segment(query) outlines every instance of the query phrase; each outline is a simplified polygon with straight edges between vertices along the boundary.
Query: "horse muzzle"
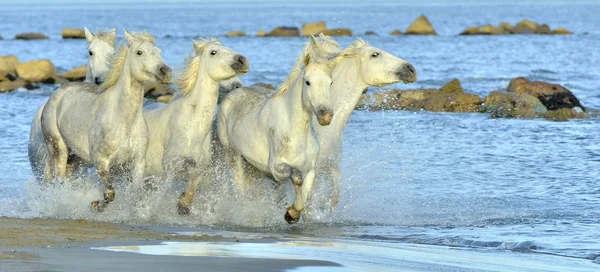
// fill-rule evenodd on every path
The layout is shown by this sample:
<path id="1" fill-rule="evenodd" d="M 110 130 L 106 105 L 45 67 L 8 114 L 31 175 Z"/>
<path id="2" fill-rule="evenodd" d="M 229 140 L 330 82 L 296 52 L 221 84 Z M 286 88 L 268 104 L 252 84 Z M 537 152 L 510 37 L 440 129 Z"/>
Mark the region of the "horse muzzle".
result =
<path id="1" fill-rule="evenodd" d="M 166 84 L 171 82 L 172 72 L 171 68 L 169 66 L 165 65 L 164 65 L 159 68 L 157 79 L 161 82 Z"/>
<path id="2" fill-rule="evenodd" d="M 396 72 L 398 79 L 404 83 L 411 83 L 416 81 L 417 79 L 417 73 L 415 69 L 411 64 L 407 63 L 405 65 Z"/>
<path id="3" fill-rule="evenodd" d="M 323 109 L 319 109 L 316 115 L 317 115 L 317 119 L 319 124 L 322 126 L 328 126 L 331 122 L 333 117 L 333 113 L 331 109 L 329 109 L 321 108 Z"/>
<path id="4" fill-rule="evenodd" d="M 249 70 L 249 63 L 247 58 L 241 55 L 237 55 L 234 57 L 234 61 L 231 67 L 236 73 L 238 75 L 242 75 L 248 72 Z"/>

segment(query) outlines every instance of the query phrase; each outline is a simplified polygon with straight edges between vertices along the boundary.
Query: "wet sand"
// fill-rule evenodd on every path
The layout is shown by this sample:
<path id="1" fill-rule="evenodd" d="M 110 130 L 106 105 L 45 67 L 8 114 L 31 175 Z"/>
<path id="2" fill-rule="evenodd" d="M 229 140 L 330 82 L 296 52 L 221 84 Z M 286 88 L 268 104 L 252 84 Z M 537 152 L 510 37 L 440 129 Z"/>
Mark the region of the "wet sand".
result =
<path id="1" fill-rule="evenodd" d="M 0 217 L 0 271 L 177 271 L 181 270 L 200 271 L 278 271 L 291 270 L 301 267 L 315 267 L 338 266 L 336 263 L 323 261 L 274 259 L 264 258 L 228 258 L 210 257 L 156 256 L 133 253 L 98 250 L 92 248 L 115 246 L 157 245 L 165 241 L 223 241 L 234 242 L 240 240 L 208 235 L 178 235 L 166 232 L 155 231 L 145 227 L 80 220 L 24 219 Z"/>

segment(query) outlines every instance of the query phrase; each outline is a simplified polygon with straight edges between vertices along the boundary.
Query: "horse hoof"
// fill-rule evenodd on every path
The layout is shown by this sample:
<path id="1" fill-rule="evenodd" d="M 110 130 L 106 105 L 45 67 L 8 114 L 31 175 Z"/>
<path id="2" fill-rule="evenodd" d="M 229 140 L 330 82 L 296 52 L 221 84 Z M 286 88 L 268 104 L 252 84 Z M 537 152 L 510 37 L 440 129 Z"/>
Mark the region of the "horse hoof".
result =
<path id="1" fill-rule="evenodd" d="M 106 206 L 106 202 L 102 202 L 99 200 L 91 202 L 91 205 L 92 209 L 98 212 L 103 212 Z"/>
<path id="2" fill-rule="evenodd" d="M 298 218 L 294 218 L 290 215 L 289 211 L 287 211 L 284 217 L 287 223 L 290 224 L 294 224 L 298 222 L 299 218 L 298 216 Z"/>
<path id="3" fill-rule="evenodd" d="M 179 203 L 177 204 L 178 214 L 181 216 L 188 216 L 190 212 L 190 208 L 189 207 L 185 207 Z"/>

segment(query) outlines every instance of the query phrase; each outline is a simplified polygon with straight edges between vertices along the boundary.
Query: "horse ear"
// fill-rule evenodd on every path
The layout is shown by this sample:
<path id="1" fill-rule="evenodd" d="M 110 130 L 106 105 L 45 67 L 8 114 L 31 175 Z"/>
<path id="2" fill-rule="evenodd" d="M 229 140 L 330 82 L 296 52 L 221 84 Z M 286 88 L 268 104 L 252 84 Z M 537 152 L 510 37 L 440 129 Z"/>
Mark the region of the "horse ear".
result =
<path id="1" fill-rule="evenodd" d="M 199 54 L 201 53 L 201 46 L 200 42 L 197 41 L 192 39 L 193 45 L 194 50 Z"/>
<path id="2" fill-rule="evenodd" d="M 113 40 L 116 39 L 116 29 L 114 28 L 112 29 L 107 33 L 112 37 Z"/>
<path id="3" fill-rule="evenodd" d="M 94 34 L 90 31 L 89 30 L 87 27 L 84 27 L 84 30 L 85 36 L 89 43 L 90 42 L 91 42 L 94 37 Z"/>
<path id="4" fill-rule="evenodd" d="M 125 36 L 125 37 L 129 45 L 132 45 L 134 41 L 135 37 L 128 32 L 124 29 L 123 28 Z"/>
<path id="5" fill-rule="evenodd" d="M 313 48 L 315 52 L 317 52 L 319 48 L 319 46 L 314 35 L 311 34 L 310 37 L 310 41 L 311 45 Z"/>

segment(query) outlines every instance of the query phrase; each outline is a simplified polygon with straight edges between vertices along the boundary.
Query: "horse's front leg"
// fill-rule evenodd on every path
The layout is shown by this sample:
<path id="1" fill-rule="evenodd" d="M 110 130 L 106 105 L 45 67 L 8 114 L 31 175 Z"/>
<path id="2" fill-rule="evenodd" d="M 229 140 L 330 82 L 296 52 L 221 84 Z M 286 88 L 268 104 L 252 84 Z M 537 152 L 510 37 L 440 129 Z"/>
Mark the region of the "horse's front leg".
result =
<path id="1" fill-rule="evenodd" d="M 306 220 L 306 216 L 310 216 L 312 213 L 312 206 L 309 204 L 311 200 L 312 194 L 315 178 L 315 169 L 308 171 L 303 180 L 302 189 L 303 201 L 306 207 L 304 208 L 306 209 L 304 213 Z"/>
<path id="2" fill-rule="evenodd" d="M 110 175 L 110 161 L 107 159 L 101 159 L 96 162 L 95 165 L 98 175 L 100 179 L 103 183 L 105 187 L 104 195 L 104 199 L 102 200 L 93 201 L 91 204 L 92 208 L 100 212 L 102 212 L 107 206 L 107 205 L 115 199 L 115 192 L 112 181 Z"/>
<path id="3" fill-rule="evenodd" d="M 329 211 L 331 212 L 334 210 L 338 203 L 340 199 L 340 192 L 339 187 L 341 179 L 341 172 L 338 164 L 336 164 L 332 167 L 331 171 L 332 185 L 332 189 L 330 198 L 330 202 Z"/>
<path id="4" fill-rule="evenodd" d="M 200 182 L 202 178 L 202 172 L 194 160 L 186 160 L 184 166 L 184 171 L 186 175 L 187 185 L 185 191 L 180 195 L 178 203 L 177 208 L 179 215 L 189 215 L 191 205 L 196 192 L 196 187 Z"/>
<path id="5" fill-rule="evenodd" d="M 303 200 L 302 187 L 303 182 L 302 173 L 298 170 L 292 167 L 291 171 L 290 178 L 295 187 L 295 202 L 288 209 L 284 217 L 289 224 L 293 224 L 299 221 L 300 214 L 304 208 Z"/>
<path id="6" fill-rule="evenodd" d="M 247 194 L 247 186 L 243 159 L 240 153 L 229 149 L 228 153 L 230 164 L 231 164 L 233 173 L 234 185 L 238 194 L 243 195 Z"/>

